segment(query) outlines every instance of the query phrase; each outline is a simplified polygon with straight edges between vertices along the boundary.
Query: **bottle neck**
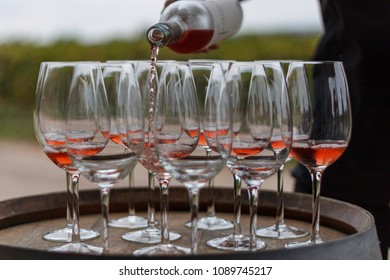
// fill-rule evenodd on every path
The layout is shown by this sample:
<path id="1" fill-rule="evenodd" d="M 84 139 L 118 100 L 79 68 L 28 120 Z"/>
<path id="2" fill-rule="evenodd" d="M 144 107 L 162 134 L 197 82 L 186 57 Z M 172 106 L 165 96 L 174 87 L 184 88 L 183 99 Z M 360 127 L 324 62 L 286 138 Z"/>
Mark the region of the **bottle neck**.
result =
<path id="1" fill-rule="evenodd" d="M 170 22 L 161 22 L 163 23 L 158 23 L 150 27 L 147 32 L 147 39 L 150 44 L 154 46 L 162 47 L 173 44 L 174 43 L 178 41 L 182 35 L 182 30 L 178 23 Z"/>

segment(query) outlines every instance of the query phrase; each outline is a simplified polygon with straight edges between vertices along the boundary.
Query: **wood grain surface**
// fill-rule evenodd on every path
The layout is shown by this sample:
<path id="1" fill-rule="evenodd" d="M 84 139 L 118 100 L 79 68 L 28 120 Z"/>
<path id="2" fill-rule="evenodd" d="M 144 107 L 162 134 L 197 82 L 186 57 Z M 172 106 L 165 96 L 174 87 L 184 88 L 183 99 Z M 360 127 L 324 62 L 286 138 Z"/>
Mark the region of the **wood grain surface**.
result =
<path id="1" fill-rule="evenodd" d="M 216 250 L 207 246 L 206 242 L 213 238 L 231 234 L 233 230 L 209 231 L 199 231 L 199 255 L 186 258 L 221 258 L 294 259 L 381 259 L 374 221 L 370 213 L 354 205 L 330 199 L 323 198 L 321 202 L 321 235 L 326 243 L 308 248 L 287 249 L 283 248 L 284 244 L 291 241 L 283 241 L 263 238 L 267 245 L 266 249 L 255 252 L 238 253 Z M 8 200 L 0 203 L 0 259 L 29 259 L 84 258 L 125 259 L 136 258 L 131 254 L 136 249 L 147 245 L 123 241 L 121 235 L 129 230 L 124 229 L 110 228 L 109 233 L 110 251 L 101 256 L 51 253 L 46 250 L 63 244 L 43 240 L 42 235 L 47 231 L 65 226 L 65 215 L 66 195 L 62 193 L 49 194 Z M 173 243 L 189 247 L 191 238 L 190 231 L 184 224 L 190 219 L 188 196 L 186 189 L 172 187 L 170 191 L 170 211 L 169 222 L 170 230 L 181 234 L 182 238 Z M 311 212 L 311 197 L 306 195 L 291 193 L 285 193 L 285 215 L 287 223 L 310 230 Z M 81 227 L 92 228 L 101 232 L 100 204 L 98 191 L 88 190 L 80 193 Z M 276 198 L 276 194 L 271 191 L 260 191 L 258 226 L 271 225 L 274 221 Z M 224 188 L 216 188 L 216 208 L 217 214 L 229 220 L 233 219 L 232 209 L 233 190 Z M 127 189 L 112 189 L 110 209 L 110 218 L 123 217 L 127 212 Z M 143 188 L 136 188 L 136 207 L 138 215 L 146 216 L 147 189 Z M 247 234 L 249 230 L 248 201 L 246 193 L 243 193 L 242 220 L 242 233 Z M 204 216 L 207 205 L 206 189 L 200 194 L 200 210 L 199 217 Z M 102 246 L 102 237 L 85 243 Z M 159 220 L 160 213 L 156 203 L 156 216 Z M 159 196 L 158 190 L 155 197 Z"/>

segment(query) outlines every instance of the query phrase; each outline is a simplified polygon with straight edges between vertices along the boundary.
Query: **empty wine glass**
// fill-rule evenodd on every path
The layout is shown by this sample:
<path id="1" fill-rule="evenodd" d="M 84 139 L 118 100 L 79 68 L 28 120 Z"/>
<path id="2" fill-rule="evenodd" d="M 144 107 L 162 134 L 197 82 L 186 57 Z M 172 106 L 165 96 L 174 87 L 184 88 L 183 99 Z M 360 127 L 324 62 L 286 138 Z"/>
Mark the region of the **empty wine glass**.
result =
<path id="1" fill-rule="evenodd" d="M 164 68 L 163 74 L 159 82 L 159 89 L 156 101 L 154 132 L 154 141 L 161 165 L 168 172 L 177 180 L 183 183 L 188 190 L 190 197 L 192 254 L 198 254 L 198 231 L 197 227 L 199 200 L 199 190 L 207 185 L 209 180 L 216 176 L 224 167 L 231 148 L 232 128 L 229 97 L 226 91 L 226 85 L 223 71 L 220 65 L 215 65 L 212 70 L 204 103 L 204 115 L 202 121 L 200 116 L 198 99 L 194 84 L 192 73 L 188 63 L 180 63 L 168 62 Z M 207 156 L 203 146 L 199 144 L 202 128 L 208 145 L 212 151 Z"/>
<path id="2" fill-rule="evenodd" d="M 78 223 L 78 207 L 78 194 L 79 174 L 78 170 L 74 166 L 66 150 L 65 136 L 66 132 L 66 109 L 71 81 L 76 63 L 74 62 L 42 62 L 39 72 L 36 91 L 34 115 L 34 128 L 36 137 L 46 155 L 59 167 L 65 171 L 66 175 L 67 199 L 67 204 L 66 227 L 47 232 L 43 236 L 44 240 L 60 242 L 70 242 L 77 239 L 86 240 L 97 238 L 99 233 L 91 229 L 79 228 Z"/>
<path id="3" fill-rule="evenodd" d="M 126 144 L 121 142 L 125 135 L 119 135 L 117 121 L 117 114 L 121 113 L 117 108 L 117 100 L 119 92 L 121 79 L 121 75 L 125 74 L 126 67 L 134 67 L 134 63 L 128 62 L 124 63 L 110 62 L 101 63 L 102 75 L 107 93 L 107 97 L 110 109 L 111 119 L 111 131 L 109 133 L 111 141 L 123 146 L 124 150 L 128 148 Z M 132 189 L 133 185 L 132 178 L 132 173 L 133 169 L 131 169 L 128 176 L 129 178 L 129 188 L 128 195 L 129 213 L 127 216 L 112 220 L 109 221 L 108 225 L 112 227 L 121 228 L 139 229 L 147 226 L 147 221 L 145 218 L 135 215 L 134 202 L 134 193 Z"/>
<path id="4" fill-rule="evenodd" d="M 314 62 L 292 62 L 287 75 L 287 81 L 291 102 L 293 121 L 293 133 L 291 153 L 295 159 L 308 168 L 312 181 L 312 208 L 313 206 L 311 232 L 309 241 L 289 243 L 285 246 L 290 247 L 318 244 L 323 242 L 320 235 L 320 202 L 321 180 L 325 169 L 339 158 L 347 148 L 350 140 L 352 123 L 351 109 L 347 81 L 342 62 L 333 61 Z"/>
<path id="5" fill-rule="evenodd" d="M 148 171 L 148 227 L 142 230 L 128 232 L 122 235 L 122 239 L 129 241 L 140 243 L 153 244 L 160 243 L 167 244 L 167 246 L 141 248 L 134 252 L 135 255 L 148 254 L 177 254 L 174 252 L 177 248 L 169 245 L 169 241 L 181 238 L 180 234 L 168 231 L 167 217 L 168 213 L 168 189 L 171 178 L 170 174 L 164 171 L 158 159 L 153 140 L 153 125 L 154 121 L 153 117 L 155 100 L 157 92 L 158 77 L 162 70 L 165 62 L 137 61 L 136 66 L 136 73 L 138 81 L 140 85 L 143 103 L 142 107 L 144 111 L 145 123 L 144 129 L 145 133 L 144 149 L 140 157 L 139 161 Z M 155 188 L 154 181 L 156 177 L 158 181 L 160 189 L 162 222 L 161 229 L 157 227 L 155 216 Z"/>
<path id="6" fill-rule="evenodd" d="M 115 95 L 114 102 L 109 105 L 101 69 L 91 69 L 90 65 L 78 64 L 73 77 L 68 104 L 67 117 L 67 132 L 66 136 L 67 150 L 75 165 L 82 175 L 99 186 L 101 195 L 103 226 L 103 248 L 96 249 L 87 247 L 90 252 L 99 253 L 109 251 L 108 228 L 110 190 L 114 184 L 126 177 L 136 164 L 143 147 L 143 113 L 141 108 L 141 98 L 134 70 L 131 64 L 123 65 L 118 89 L 107 93 Z M 92 73 L 97 70 L 100 77 L 97 81 L 93 80 Z M 121 140 L 109 141 L 111 132 Z M 116 126 L 111 131 L 111 125 Z"/>
<path id="7" fill-rule="evenodd" d="M 128 178 L 128 213 L 126 216 L 113 219 L 109 221 L 109 226 L 117 228 L 139 229 L 147 227 L 148 220 L 141 216 L 136 215 L 135 202 L 134 179 L 135 175 L 134 174 L 134 169 L 129 172 Z M 106 62 L 112 66 L 112 67 L 119 64 L 128 63 L 132 63 L 136 68 L 137 61 L 129 60 L 109 60 Z M 103 71 L 103 77 L 108 75 L 112 77 L 113 81 L 115 80 L 114 77 L 116 76 L 114 71 L 112 74 L 104 74 L 104 68 Z M 107 89 L 109 86 L 107 80 L 105 83 Z"/>
<path id="8" fill-rule="evenodd" d="M 199 98 L 199 103 L 203 106 L 207 90 L 208 84 L 212 68 L 215 63 L 220 63 L 225 74 L 231 62 L 232 61 L 212 60 L 194 60 L 189 60 L 192 73 L 194 80 L 198 98 Z M 208 183 L 207 193 L 208 199 L 207 211 L 206 216 L 199 219 L 198 222 L 198 229 L 214 231 L 212 230 L 220 230 L 229 229 L 233 228 L 233 223 L 220 217 L 216 216 L 215 205 L 214 182 L 212 178 Z M 199 144 L 203 146 L 205 150 L 206 156 L 212 151 L 208 146 L 203 134 L 203 127 L 202 129 L 200 137 Z M 200 106 L 199 108 L 202 120 L 204 107 Z M 187 227 L 191 227 L 191 222 L 188 222 L 185 224 Z"/>
<path id="9" fill-rule="evenodd" d="M 277 172 L 277 192 L 276 215 L 275 223 L 270 226 L 262 227 L 257 229 L 256 236 L 278 239 L 282 240 L 287 239 L 301 238 L 308 235 L 308 231 L 304 229 L 291 226 L 285 223 L 284 216 L 284 183 L 283 172 L 286 163 L 293 158 L 290 153 L 284 164 L 282 164 Z M 269 88 L 271 91 L 271 95 L 273 98 L 281 96 L 275 91 L 287 91 L 285 80 L 285 68 L 288 69 L 289 61 L 267 61 L 266 64 L 270 66 L 266 68 L 269 82 Z M 276 133 L 271 139 L 271 145 L 275 146 L 276 149 L 284 149 L 284 144 L 276 127 L 273 128 Z M 273 69 L 278 69 L 278 71 L 273 71 Z"/>
<path id="10" fill-rule="evenodd" d="M 231 96 L 233 112 L 233 142 L 231 154 L 226 164 L 236 178 L 235 188 L 240 186 L 240 179 L 246 183 L 249 197 L 250 222 L 249 235 L 245 236 L 235 232 L 231 235 L 208 240 L 207 244 L 212 247 L 223 250 L 246 251 L 255 251 L 266 247 L 265 242 L 256 238 L 256 229 L 258 205 L 258 193 L 263 181 L 275 173 L 284 162 L 288 154 L 291 135 L 291 120 L 287 93 L 283 91 L 274 91 L 276 96 L 272 97 L 267 73 L 267 69 L 274 71 L 280 71 L 280 69 L 275 69 L 269 64 L 257 62 L 236 62 L 231 66 L 226 78 L 228 91 Z M 271 138 L 277 136 L 285 143 L 283 149 L 277 149 L 271 145 Z M 240 214 L 235 205 L 236 216 Z M 235 217 L 234 223 L 239 222 L 239 218 Z M 234 192 L 239 194 L 236 188 Z"/>

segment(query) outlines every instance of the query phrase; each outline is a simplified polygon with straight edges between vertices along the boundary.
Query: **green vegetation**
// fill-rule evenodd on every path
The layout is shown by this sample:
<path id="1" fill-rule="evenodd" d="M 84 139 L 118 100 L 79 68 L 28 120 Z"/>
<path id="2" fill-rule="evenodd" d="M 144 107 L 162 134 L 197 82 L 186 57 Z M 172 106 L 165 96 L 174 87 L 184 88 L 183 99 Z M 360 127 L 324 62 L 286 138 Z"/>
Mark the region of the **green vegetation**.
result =
<path id="1" fill-rule="evenodd" d="M 28 43 L 18 42 L 0 45 L 0 138 L 34 140 L 32 120 L 36 82 L 41 61 L 56 61 L 97 60 L 101 61 L 110 60 L 121 60 L 150 59 L 150 48 L 143 36 L 131 41 L 112 41 L 96 45 L 84 45 L 72 40 L 63 40 L 44 46 Z M 281 59 L 309 59 L 319 38 L 319 34 L 305 34 L 303 35 L 269 35 L 265 36 L 251 35 L 236 37 L 221 43 L 218 49 L 211 52 L 192 55 L 178 55 L 167 49 L 160 50 L 159 59 L 167 59 L 186 60 L 190 58 L 244 60 Z"/>

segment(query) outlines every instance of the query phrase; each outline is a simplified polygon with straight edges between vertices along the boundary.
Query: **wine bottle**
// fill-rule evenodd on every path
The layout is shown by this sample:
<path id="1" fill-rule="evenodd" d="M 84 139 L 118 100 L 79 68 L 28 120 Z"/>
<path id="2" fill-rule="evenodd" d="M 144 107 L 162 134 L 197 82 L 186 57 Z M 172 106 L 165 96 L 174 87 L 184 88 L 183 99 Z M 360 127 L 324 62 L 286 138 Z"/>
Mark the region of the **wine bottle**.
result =
<path id="1" fill-rule="evenodd" d="M 241 26 L 243 15 L 242 9 L 238 0 L 190 0 L 186 1 L 176 1 L 166 7 L 161 14 L 159 22 L 150 27 L 147 32 L 147 39 L 152 46 L 162 47 L 166 46 L 175 52 L 180 53 L 196 53 L 208 48 L 222 40 L 230 37 L 237 33 Z"/>

